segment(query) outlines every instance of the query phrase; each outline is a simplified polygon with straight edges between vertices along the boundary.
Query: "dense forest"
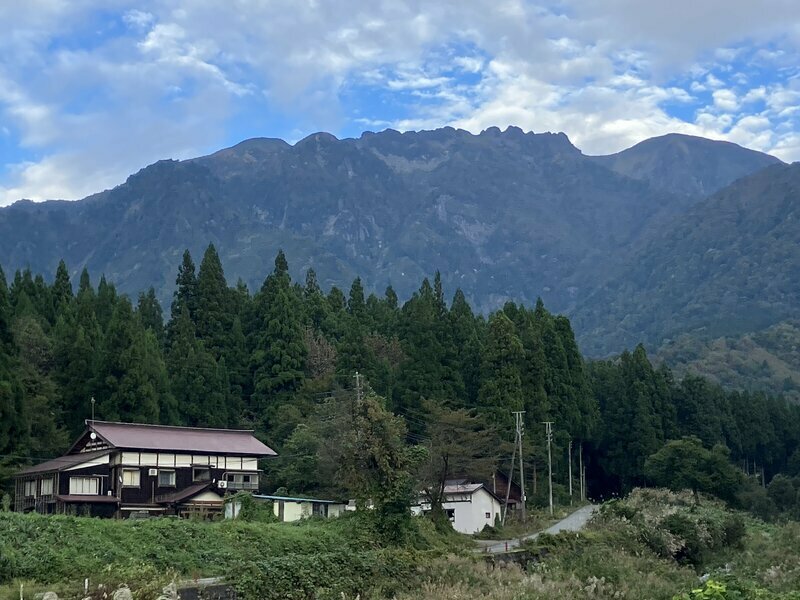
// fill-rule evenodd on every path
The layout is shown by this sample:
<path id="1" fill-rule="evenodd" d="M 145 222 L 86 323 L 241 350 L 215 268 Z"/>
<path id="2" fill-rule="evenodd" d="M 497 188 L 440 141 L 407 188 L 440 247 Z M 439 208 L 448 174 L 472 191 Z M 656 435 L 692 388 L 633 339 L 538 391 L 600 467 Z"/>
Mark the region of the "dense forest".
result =
<path id="1" fill-rule="evenodd" d="M 219 427 L 249 427 L 281 454 L 266 465 L 265 490 L 283 487 L 294 493 L 336 492 L 325 450 L 337 436 L 334 410 L 361 383 L 405 422 L 405 441 L 411 446 L 429 446 L 446 467 L 443 474 L 467 476 L 510 467 L 515 411 L 525 411 L 525 473 L 534 501 L 545 492 L 541 483 L 546 454 L 543 421 L 554 421 L 554 478 L 563 494 L 571 455 L 575 481 L 578 461 L 583 459 L 590 494 L 598 498 L 651 482 L 659 462 L 646 460 L 685 436 L 751 475 L 800 475 L 800 406 L 762 393 L 729 391 L 696 376 L 677 380 L 666 367 L 654 368 L 641 346 L 610 361 L 585 362 L 567 318 L 549 313 L 540 300 L 533 308 L 510 303 L 487 317 L 474 312 L 459 289 L 449 303 L 438 273 L 402 304 L 390 286 L 382 297 L 366 293 L 359 278 L 348 289 L 322 290 L 310 269 L 303 283 L 291 281 L 286 257 L 280 252 L 261 288 L 253 294 L 242 282 L 230 288 L 214 245 L 208 247 L 197 269 L 188 250 L 178 268 L 174 297 L 166 320 L 152 288 L 131 301 L 102 276 L 95 286 L 84 269 L 74 288 L 67 266 L 61 262 L 51 283 L 29 271 L 16 272 L 10 284 L 0 270 L 0 484 L 8 490 L 10 474 L 19 466 L 63 453 L 94 408 L 97 419 Z"/>

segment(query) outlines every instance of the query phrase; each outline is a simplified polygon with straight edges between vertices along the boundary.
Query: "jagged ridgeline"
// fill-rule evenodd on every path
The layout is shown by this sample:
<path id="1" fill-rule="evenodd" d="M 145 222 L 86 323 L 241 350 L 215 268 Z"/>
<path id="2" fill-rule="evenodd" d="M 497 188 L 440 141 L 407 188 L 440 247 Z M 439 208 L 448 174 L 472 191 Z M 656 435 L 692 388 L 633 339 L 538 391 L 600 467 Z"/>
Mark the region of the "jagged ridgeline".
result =
<path id="1" fill-rule="evenodd" d="M 0 279 L 0 479 L 7 488 L 9 472 L 21 464 L 60 454 L 90 415 L 90 398 L 95 397 L 97 418 L 194 426 L 251 427 L 282 454 L 270 467 L 269 487 L 285 486 L 298 493 L 331 488 L 318 461 L 323 437 L 337 437 L 321 426 L 330 398 L 348 397 L 356 369 L 392 411 L 406 419 L 409 444 L 426 444 L 432 424 L 453 423 L 452 430 L 466 439 L 468 427 L 444 413 L 471 410 L 481 429 L 492 433 L 495 465 L 506 467 L 505 445 L 514 439 L 513 411 L 525 410 L 527 473 L 541 472 L 544 453 L 541 421 L 554 421 L 556 479 L 566 479 L 569 440 L 575 450 L 582 447 L 590 487 L 597 493 L 622 490 L 643 481 L 644 460 L 670 439 L 693 434 L 708 447 L 724 443 L 734 461 L 774 472 L 800 470 L 800 409 L 764 394 L 729 392 L 696 377 L 677 382 L 667 369 L 654 369 L 641 347 L 612 361 L 586 363 L 579 352 L 568 318 L 549 313 L 540 300 L 534 307 L 508 303 L 487 318 L 475 313 L 460 290 L 447 294 L 438 273 L 402 303 L 390 286 L 382 296 L 367 295 L 358 277 L 346 292 L 336 287 L 323 290 L 311 269 L 303 282 L 292 281 L 286 257 L 280 252 L 259 290 L 251 291 L 242 282 L 230 287 L 214 245 L 208 245 L 198 269 L 187 250 L 177 268 L 176 288 L 166 321 L 153 288 L 143 292 L 133 301 L 102 276 L 96 286 L 85 270 L 73 284 L 63 261 L 52 279 L 29 271 L 16 272 L 9 286 L 4 275 Z"/>

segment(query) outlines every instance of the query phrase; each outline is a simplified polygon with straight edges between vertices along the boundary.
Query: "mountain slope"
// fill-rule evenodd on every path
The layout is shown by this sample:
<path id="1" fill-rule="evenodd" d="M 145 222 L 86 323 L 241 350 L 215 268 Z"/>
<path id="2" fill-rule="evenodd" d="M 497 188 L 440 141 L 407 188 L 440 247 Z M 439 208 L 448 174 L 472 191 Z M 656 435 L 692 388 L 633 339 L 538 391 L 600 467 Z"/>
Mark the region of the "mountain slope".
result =
<path id="1" fill-rule="evenodd" d="M 669 134 L 646 140 L 616 154 L 594 157 L 596 161 L 620 174 L 650 183 L 654 188 L 693 197 L 707 196 L 732 183 L 739 178 L 780 162 L 777 158 L 730 143 L 681 134 Z"/>
<path id="2" fill-rule="evenodd" d="M 680 333 L 691 331 L 708 338 L 755 331 L 797 315 L 800 288 L 800 164 L 782 165 L 772 166 L 740 180 L 691 208 L 672 225 L 650 240 L 644 248 L 630 257 L 628 268 L 588 297 L 575 314 L 576 327 L 582 334 L 584 348 L 595 354 L 607 353 L 645 341 L 656 347 Z"/>
<path id="3" fill-rule="evenodd" d="M 646 183 L 622 176 L 583 156 L 563 134 L 527 134 L 518 129 L 489 129 L 478 136 L 448 128 L 434 131 L 399 133 L 391 130 L 340 141 L 328 134 L 314 134 L 292 146 L 279 140 L 253 139 L 206 157 L 181 162 L 164 160 L 140 171 L 121 186 L 77 203 L 20 203 L 0 211 L 0 259 L 7 270 L 23 267 L 52 272 L 62 256 L 75 273 L 86 265 L 95 275 L 104 272 L 124 290 L 133 292 L 154 284 L 163 300 L 169 298 L 177 259 L 186 246 L 197 256 L 208 242 L 216 243 L 231 278 L 241 277 L 255 287 L 278 248 L 284 247 L 296 273 L 313 266 L 324 284 L 348 285 L 356 273 L 369 274 L 366 286 L 380 291 L 391 282 L 402 296 L 409 295 L 421 277 L 440 269 L 450 290 L 460 285 L 479 308 L 488 310 L 509 299 L 531 302 L 540 294 L 555 308 L 567 309 L 612 267 L 611 257 L 641 240 L 649 228 L 666 220 L 685 206 L 681 198 L 651 189 Z"/>
<path id="4" fill-rule="evenodd" d="M 726 387 L 733 389 L 762 390 L 772 393 L 780 393 L 794 402 L 800 402 L 800 321 L 787 319 L 758 332 L 706 340 L 690 334 L 684 334 L 666 344 L 658 351 L 657 360 L 668 364 L 679 377 L 687 373 L 701 374 Z"/>
<path id="5" fill-rule="evenodd" d="M 734 145 L 683 136 L 657 137 L 611 157 L 586 157 L 562 134 L 532 134 L 512 127 L 503 132 L 493 127 L 477 135 L 454 129 L 401 133 L 390 130 L 342 140 L 320 132 L 291 145 L 277 139 L 255 138 L 205 157 L 184 161 L 160 161 L 129 177 L 125 184 L 76 202 L 19 203 L 0 210 L 0 262 L 8 273 L 29 266 L 36 272 L 53 272 L 61 257 L 76 275 L 85 265 L 96 278 L 102 272 L 124 291 L 134 293 L 153 285 L 167 307 L 181 253 L 188 247 L 197 258 L 210 241 L 216 245 L 231 281 L 241 278 L 256 289 L 279 247 L 285 249 L 295 276 L 313 266 L 322 284 L 347 287 L 358 273 L 367 288 L 379 292 L 391 283 L 402 298 L 411 295 L 421 278 L 439 269 L 450 294 L 460 286 L 474 306 L 486 312 L 509 300 L 531 303 L 540 295 L 553 310 L 574 313 L 584 349 L 593 354 L 614 352 L 644 340 L 654 344 L 689 329 L 716 336 L 762 328 L 783 319 L 796 308 L 797 227 L 793 222 L 798 168 Z M 696 194 L 736 178 L 736 183 L 704 201 Z M 739 178 L 768 163 L 777 163 L 744 179 Z"/>

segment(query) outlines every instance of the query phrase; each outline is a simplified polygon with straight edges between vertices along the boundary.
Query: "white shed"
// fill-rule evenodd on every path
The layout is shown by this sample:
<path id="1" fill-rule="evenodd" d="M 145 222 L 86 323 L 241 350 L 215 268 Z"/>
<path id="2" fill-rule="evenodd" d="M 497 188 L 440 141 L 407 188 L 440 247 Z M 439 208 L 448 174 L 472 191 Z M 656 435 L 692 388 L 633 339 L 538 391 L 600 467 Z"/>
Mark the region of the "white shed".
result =
<path id="1" fill-rule="evenodd" d="M 333 517 L 341 515 L 345 511 L 346 503 L 339 501 L 309 498 L 266 495 L 253 495 L 253 499 L 272 501 L 274 514 L 283 522 L 295 521 L 313 516 L 326 517 Z"/>
<path id="2" fill-rule="evenodd" d="M 482 483 L 449 483 L 445 486 L 443 508 L 456 531 L 467 534 L 474 534 L 479 532 L 487 525 L 494 525 L 496 520 L 501 514 L 501 501 L 488 489 Z M 426 513 L 431 509 L 429 502 L 423 501 L 411 510 L 417 514 Z"/>

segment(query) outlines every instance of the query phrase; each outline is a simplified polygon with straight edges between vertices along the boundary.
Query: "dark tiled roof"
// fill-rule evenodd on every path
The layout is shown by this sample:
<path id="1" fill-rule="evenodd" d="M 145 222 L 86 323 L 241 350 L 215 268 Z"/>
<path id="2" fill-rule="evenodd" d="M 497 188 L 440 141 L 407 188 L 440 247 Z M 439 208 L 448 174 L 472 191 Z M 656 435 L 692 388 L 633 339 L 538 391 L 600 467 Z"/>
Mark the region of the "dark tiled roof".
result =
<path id="1" fill-rule="evenodd" d="M 88 421 L 89 428 L 94 431 L 111 445 L 117 448 L 152 450 L 245 455 L 258 457 L 275 456 L 276 452 L 255 438 L 251 430 L 212 429 L 96 421 Z"/>
<path id="2" fill-rule="evenodd" d="M 159 504 L 170 504 L 179 503 L 190 499 L 208 489 L 211 487 L 211 482 L 201 482 L 187 487 L 181 490 L 155 498 Z"/>
<path id="3" fill-rule="evenodd" d="M 112 504 L 116 504 L 120 502 L 120 500 L 114 496 L 92 495 L 57 495 L 56 497 L 59 501 L 71 503 L 93 503 Z"/>
<path id="4" fill-rule="evenodd" d="M 19 472 L 18 475 L 28 475 L 40 473 L 62 471 L 93 459 L 110 453 L 109 449 L 67 455 L 40 463 L 27 468 Z"/>

